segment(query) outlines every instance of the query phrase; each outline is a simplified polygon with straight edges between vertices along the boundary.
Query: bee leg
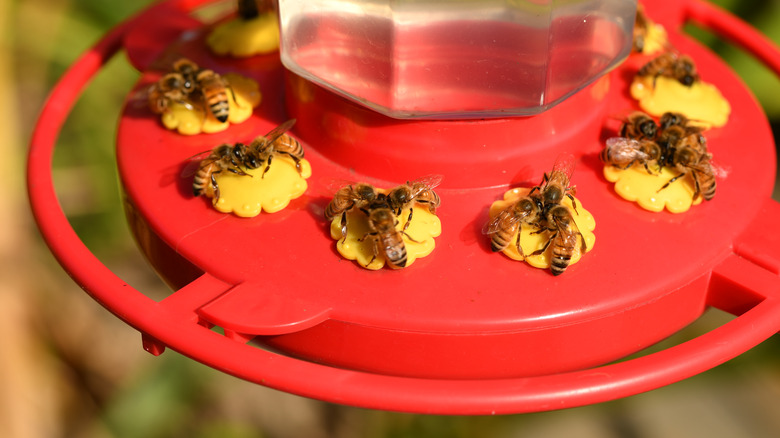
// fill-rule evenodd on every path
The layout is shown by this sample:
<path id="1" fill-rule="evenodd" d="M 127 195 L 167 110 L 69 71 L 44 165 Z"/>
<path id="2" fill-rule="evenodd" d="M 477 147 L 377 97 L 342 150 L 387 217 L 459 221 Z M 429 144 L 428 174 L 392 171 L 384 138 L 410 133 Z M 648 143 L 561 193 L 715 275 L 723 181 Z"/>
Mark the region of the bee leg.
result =
<path id="1" fill-rule="evenodd" d="M 240 108 L 244 108 L 239 102 L 237 98 L 237 96 L 233 88 L 229 85 L 228 84 L 226 88 L 230 90 L 231 96 L 233 101 L 236 105 L 236 106 Z"/>
<path id="2" fill-rule="evenodd" d="M 216 204 L 219 199 L 220 195 L 219 187 L 215 177 L 215 174 L 221 172 L 221 169 L 220 171 L 214 172 L 210 175 L 212 189 L 213 195 L 213 203 Z"/>
<path id="3" fill-rule="evenodd" d="M 341 219 L 341 223 L 340 221 L 341 226 L 342 236 L 343 236 L 342 243 L 343 245 L 346 241 L 347 235 L 347 218 L 346 209 L 343 213 L 342 211 Z"/>
<path id="4" fill-rule="evenodd" d="M 577 210 L 577 204 L 575 199 L 572 194 L 567 194 L 567 197 L 571 200 L 573 209 L 575 214 L 577 214 L 579 217 L 579 214 Z"/>
<path id="5" fill-rule="evenodd" d="M 658 190 L 657 193 L 664 189 L 672 183 L 678 179 L 686 174 L 686 172 L 682 172 L 684 173 L 681 173 L 671 179 Z"/>
<path id="6" fill-rule="evenodd" d="M 405 232 L 409 226 L 412 219 L 413 213 L 413 207 L 410 207 L 409 210 L 409 215 L 405 224 L 402 230 L 405 234 Z"/>
<path id="7" fill-rule="evenodd" d="M 415 243 L 423 243 L 419 241 L 418 241 L 411 237 L 408 233 L 404 232 L 403 231 L 403 235 L 411 241 Z"/>
<path id="8" fill-rule="evenodd" d="M 247 173 L 240 169 L 241 168 L 235 167 L 237 168 L 229 168 L 227 169 L 228 171 L 238 175 L 241 176 L 248 176 L 252 177 L 252 175 Z"/>
<path id="9" fill-rule="evenodd" d="M 557 235 L 557 232 L 550 236 L 550 237 L 542 248 L 533 252 L 531 255 L 539 255 L 544 253 L 548 248 L 550 244 Z"/>
<path id="10" fill-rule="evenodd" d="M 521 236 L 522 228 L 520 228 L 517 233 L 516 242 L 516 247 L 518 252 L 521 256 L 521 257 L 525 258 L 525 255 L 521 245 Z"/>
<path id="11" fill-rule="evenodd" d="M 262 174 L 261 178 L 264 178 L 264 175 L 267 173 L 270 168 L 272 160 L 273 155 L 271 153 L 268 157 L 266 164 L 266 166 Z"/>
<path id="12" fill-rule="evenodd" d="M 378 256 L 377 243 L 375 236 L 377 234 L 374 232 L 369 232 L 359 239 L 358 238 L 358 242 L 361 242 L 370 236 L 372 237 L 374 241 L 372 246 L 373 254 L 372 258 L 369 261 L 364 267 L 368 267 L 377 257 Z"/>
<path id="13" fill-rule="evenodd" d="M 293 160 L 295 163 L 296 169 L 300 176 L 302 173 L 302 169 L 301 162 L 300 158 L 297 157 L 291 154 L 288 154 Z"/>

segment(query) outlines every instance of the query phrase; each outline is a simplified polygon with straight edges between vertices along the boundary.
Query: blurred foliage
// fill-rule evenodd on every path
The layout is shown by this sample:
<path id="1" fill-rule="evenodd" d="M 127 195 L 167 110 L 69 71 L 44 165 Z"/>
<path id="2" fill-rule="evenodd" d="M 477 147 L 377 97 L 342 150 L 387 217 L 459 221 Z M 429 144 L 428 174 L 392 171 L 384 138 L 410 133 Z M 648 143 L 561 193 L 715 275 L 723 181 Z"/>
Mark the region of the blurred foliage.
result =
<path id="1" fill-rule="evenodd" d="M 301 399 L 240 382 L 170 351 L 161 358 L 149 358 L 147 367 L 140 366 L 120 379 L 109 380 L 107 395 L 91 398 L 95 406 L 91 425 L 62 427 L 60 436 L 242 438 L 305 436 L 310 437 L 329 436 L 395 438 L 437 437 L 520 436 L 521 430 L 559 432 L 563 436 L 590 431 L 592 436 L 654 436 L 636 430 L 643 422 L 641 397 L 558 413 L 495 417 L 456 417 L 411 415 L 349 408 Z M 62 204 L 79 235 L 99 257 L 126 261 L 135 249 L 124 222 L 114 161 L 114 143 L 121 106 L 138 75 L 120 55 L 105 67 L 79 100 L 62 130 L 55 158 L 55 176 Z M 24 132 L 28 134 L 46 93 L 71 63 L 109 28 L 149 4 L 151 0 L 110 2 L 103 0 L 10 0 L 14 20 L 8 20 L 12 27 L 2 31 L 11 34 Z M 718 52 L 751 87 L 772 119 L 780 121 L 780 81 L 746 54 L 702 31 L 691 27 L 688 31 Z M 709 373 L 711 381 L 721 381 L 737 400 L 745 396 L 740 387 L 728 386 L 726 376 L 760 374 L 759 363 L 780 364 L 780 342 L 776 336 L 753 351 Z M 775 41 L 780 41 L 780 2 L 769 0 L 744 1 L 716 0 L 718 4 L 734 11 Z M 60 357 L 61 367 L 74 370 L 73 375 L 91 372 L 80 360 L 69 360 L 66 353 L 74 346 L 60 345 L 49 352 Z M 580 420 L 576 429 L 565 429 L 563 419 Z M 680 335 L 683 339 L 703 329 L 695 328 Z"/>

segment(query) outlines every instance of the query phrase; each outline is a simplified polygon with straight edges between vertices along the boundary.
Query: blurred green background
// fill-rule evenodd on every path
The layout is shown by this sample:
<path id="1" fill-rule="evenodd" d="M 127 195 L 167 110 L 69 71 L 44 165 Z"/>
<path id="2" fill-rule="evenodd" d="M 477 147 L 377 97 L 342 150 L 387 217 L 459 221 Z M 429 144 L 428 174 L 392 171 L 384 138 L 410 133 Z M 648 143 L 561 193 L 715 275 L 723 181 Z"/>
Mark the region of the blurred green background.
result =
<path id="1" fill-rule="evenodd" d="M 598 405 L 548 413 L 494 417 L 451 417 L 398 414 L 344 407 L 302 398 L 240 381 L 169 351 L 157 358 L 142 351 L 139 334 L 99 306 L 79 289 L 55 262 L 37 233 L 27 206 L 23 171 L 27 144 L 37 115 L 51 86 L 76 57 L 114 25 L 149 4 L 150 0 L 111 2 L 100 0 L 0 0 L 0 97 L 0 146 L 6 205 L 0 212 L 0 249 L 2 253 L 0 296 L 0 333 L 0 389 L 0 437 L 199 437 L 502 437 L 690 437 L 780 437 L 780 342 L 776 336 L 735 360 L 704 374 L 646 394 Z M 63 207 L 88 246 L 113 270 L 135 287 L 162 298 L 168 290 L 147 267 L 128 234 L 119 200 L 113 157 L 114 136 L 121 104 L 137 76 L 120 55 L 103 70 L 78 103 L 60 136 L 54 173 Z M 780 126 L 780 83 L 769 71 L 734 48 L 695 28 L 689 31 L 723 56 L 756 93 L 775 127 Z M 780 2 L 721 0 L 717 2 L 753 24 L 776 42 L 780 41 Z M 667 344 L 685 339 L 725 322 L 729 317 L 713 312 Z"/>

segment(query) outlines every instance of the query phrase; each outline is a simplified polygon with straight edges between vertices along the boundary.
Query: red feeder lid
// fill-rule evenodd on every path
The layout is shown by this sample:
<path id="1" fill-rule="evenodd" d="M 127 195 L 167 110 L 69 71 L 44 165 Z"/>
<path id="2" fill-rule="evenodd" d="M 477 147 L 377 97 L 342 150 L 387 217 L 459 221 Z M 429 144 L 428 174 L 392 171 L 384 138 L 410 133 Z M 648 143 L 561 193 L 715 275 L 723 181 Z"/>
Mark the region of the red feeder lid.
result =
<path id="1" fill-rule="evenodd" d="M 251 119 L 218 134 L 184 137 L 161 128 L 158 118 L 129 101 L 120 122 L 116 153 L 129 223 L 145 255 L 176 291 L 159 303 L 128 287 L 94 259 L 80 242 L 57 207 L 49 169 L 52 145 L 69 106 L 48 105 L 41 116 L 30 153 L 30 195 L 36 218 L 53 252 L 79 283 L 101 303 L 143 333 L 146 348 L 157 355 L 167 346 L 209 365 L 257 383 L 329 401 L 390 410 L 459 414 L 529 412 L 593 403 L 652 389 L 706 370 L 746 350 L 774 333 L 780 324 L 778 238 L 765 232 L 780 214 L 780 207 L 769 199 L 775 174 L 773 139 L 760 107 L 734 74 L 712 54 L 678 32 L 689 18 L 739 42 L 780 73 L 780 52 L 746 25 L 701 1 L 648 5 L 649 15 L 666 26 L 675 47 L 695 58 L 704 79 L 717 85 L 734 108 L 727 126 L 707 133 L 711 151 L 731 172 L 719 184 L 716 198 L 680 215 L 647 212 L 617 197 L 603 177 L 597 156 L 605 138 L 614 134 L 607 119 L 636 105 L 627 95 L 628 82 L 639 61 L 635 59 L 543 115 L 524 119 L 400 122 L 377 115 L 307 83 L 309 99 L 299 99 L 299 78 L 288 79 L 285 111 L 284 72 L 276 55 L 240 60 L 217 58 L 202 49 L 204 30 L 186 15 L 197 2 L 164 2 L 118 28 L 73 66 L 52 94 L 52 101 L 72 102 L 80 88 L 123 41 L 132 62 L 143 72 L 162 56 L 185 56 L 216 71 L 235 71 L 258 80 L 264 100 Z M 317 192 L 317 181 L 366 180 L 385 188 L 428 173 L 444 173 L 439 214 L 443 230 L 434 252 L 407 269 L 368 271 L 338 256 L 322 214 L 331 194 Z M 573 152 L 580 160 L 572 180 L 579 198 L 597 220 L 595 248 L 559 277 L 492 253 L 481 231 L 489 207 L 512 183 L 537 183 L 558 153 Z M 291 117 L 299 119 L 293 133 L 303 140 L 313 171 L 309 191 L 281 212 L 244 219 L 214 211 L 207 200 L 191 197 L 191 181 L 180 177 L 188 157 L 221 143 L 251 140 Z M 662 340 L 699 317 L 709 305 L 742 315 L 719 329 L 669 350 L 621 363 L 601 366 Z M 146 72 L 136 88 L 141 90 L 154 80 L 156 72 Z M 169 38 L 183 29 L 187 38 Z M 735 145 L 750 144 L 750 153 Z M 223 327 L 225 336 L 209 329 Z"/>

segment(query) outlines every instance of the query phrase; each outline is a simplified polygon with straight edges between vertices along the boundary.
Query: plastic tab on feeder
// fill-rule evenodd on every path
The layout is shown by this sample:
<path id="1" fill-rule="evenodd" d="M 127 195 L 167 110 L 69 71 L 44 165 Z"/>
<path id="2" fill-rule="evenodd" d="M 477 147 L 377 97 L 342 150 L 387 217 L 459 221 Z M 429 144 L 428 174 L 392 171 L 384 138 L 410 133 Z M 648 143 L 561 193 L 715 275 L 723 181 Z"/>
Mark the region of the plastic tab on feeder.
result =
<path id="1" fill-rule="evenodd" d="M 286 67 L 299 75 L 380 113 L 397 118 L 474 118 L 537 114 L 555 105 L 589 84 L 622 61 L 631 51 L 636 2 L 619 0 L 593 0 L 577 2 L 555 2 L 486 0 L 384 0 L 362 1 L 330 0 L 280 0 L 281 38 L 281 58 Z"/>

